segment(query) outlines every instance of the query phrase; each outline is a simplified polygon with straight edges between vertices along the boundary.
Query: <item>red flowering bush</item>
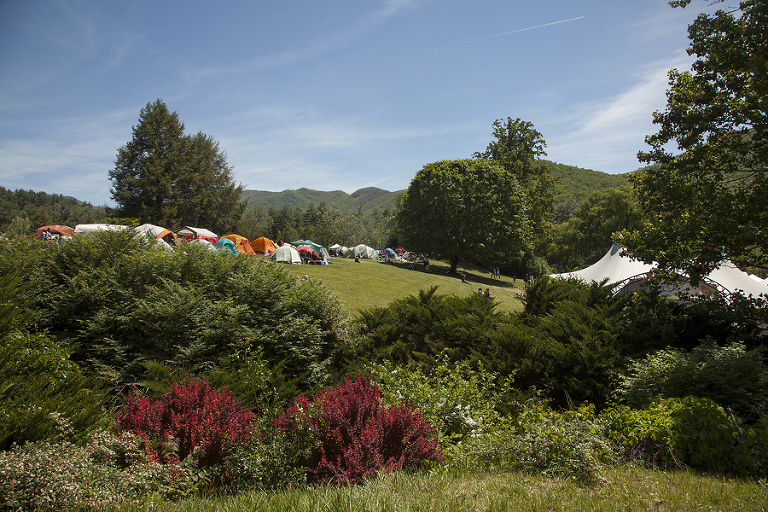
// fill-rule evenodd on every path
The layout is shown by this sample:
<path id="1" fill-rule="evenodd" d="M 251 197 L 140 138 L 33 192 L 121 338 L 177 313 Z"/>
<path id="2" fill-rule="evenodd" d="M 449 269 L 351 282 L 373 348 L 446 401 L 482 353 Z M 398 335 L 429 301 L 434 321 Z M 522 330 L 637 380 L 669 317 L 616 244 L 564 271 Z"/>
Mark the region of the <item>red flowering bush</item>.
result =
<path id="1" fill-rule="evenodd" d="M 368 377 L 358 376 L 334 388 L 319 392 L 310 400 L 304 397 L 296 398 L 292 406 L 283 411 L 275 422 L 276 427 L 290 436 L 299 449 L 305 443 L 306 450 L 299 460 L 307 469 L 309 480 L 317 482 L 333 481 L 353 483 L 374 475 L 379 471 L 390 471 L 398 469 L 421 469 L 428 461 L 443 462 L 443 456 L 437 444 L 434 430 L 415 409 L 403 405 L 388 407 L 382 406 L 380 392 Z"/>
<path id="2" fill-rule="evenodd" d="M 123 430 L 132 432 L 145 440 L 145 448 L 149 458 L 169 464 L 175 464 L 191 455 L 193 463 L 200 467 L 222 462 L 225 447 L 248 439 L 255 416 L 226 388 L 218 392 L 205 380 L 194 380 L 184 383 L 173 383 L 169 392 L 156 399 L 143 396 L 129 396 L 122 410 L 116 415 L 118 427 Z"/>

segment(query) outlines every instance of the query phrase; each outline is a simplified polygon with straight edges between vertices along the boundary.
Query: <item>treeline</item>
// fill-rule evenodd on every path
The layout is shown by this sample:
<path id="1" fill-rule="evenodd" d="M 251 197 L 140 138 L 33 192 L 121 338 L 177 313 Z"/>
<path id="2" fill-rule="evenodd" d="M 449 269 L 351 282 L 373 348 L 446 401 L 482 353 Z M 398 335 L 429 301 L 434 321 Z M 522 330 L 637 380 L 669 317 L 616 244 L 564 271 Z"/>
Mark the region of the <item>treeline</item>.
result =
<path id="1" fill-rule="evenodd" d="M 336 243 L 351 246 L 363 243 L 378 249 L 400 245 L 396 224 L 396 207 L 377 210 L 359 208 L 355 211 L 343 211 L 325 202 L 312 203 L 305 209 L 285 203 L 280 208 L 266 207 L 258 203 L 249 204 L 231 231 L 251 239 L 263 236 L 276 240 L 291 241 L 308 238 L 327 247 Z M 555 205 L 551 220 L 549 235 L 536 252 L 546 260 L 545 266 L 560 270 L 570 270 L 594 263 L 610 248 L 612 235 L 625 229 L 636 229 L 642 224 L 642 217 L 634 190 L 627 186 L 594 191 L 583 200 L 562 202 Z M 50 224 L 75 225 L 81 223 L 109 222 L 115 212 L 104 206 L 95 207 L 61 195 L 23 190 L 10 191 L 0 186 L 0 232 L 10 236 L 31 235 L 37 227 Z M 163 226 L 176 230 L 182 226 Z"/>
<path id="2" fill-rule="evenodd" d="M 319 205 L 312 203 L 306 210 L 286 204 L 278 208 L 266 209 L 259 204 L 252 204 L 247 207 L 236 228 L 236 232 L 251 239 L 264 236 L 276 241 L 281 239 L 287 242 L 302 239 L 310 239 L 326 247 L 337 243 L 348 246 L 353 246 L 362 243 L 378 249 L 398 246 L 395 222 L 396 209 L 386 208 L 382 210 L 364 211 L 360 208 L 355 212 L 344 212 L 321 201 Z"/>
<path id="3" fill-rule="evenodd" d="M 72 226 L 82 223 L 106 222 L 110 214 L 109 209 L 103 206 L 94 207 L 89 203 L 84 203 L 72 198 L 57 194 L 51 194 L 20 189 L 12 191 L 0 186 L 0 232 L 13 236 L 19 236 L 30 234 L 38 227 L 51 224 L 68 225 Z"/>

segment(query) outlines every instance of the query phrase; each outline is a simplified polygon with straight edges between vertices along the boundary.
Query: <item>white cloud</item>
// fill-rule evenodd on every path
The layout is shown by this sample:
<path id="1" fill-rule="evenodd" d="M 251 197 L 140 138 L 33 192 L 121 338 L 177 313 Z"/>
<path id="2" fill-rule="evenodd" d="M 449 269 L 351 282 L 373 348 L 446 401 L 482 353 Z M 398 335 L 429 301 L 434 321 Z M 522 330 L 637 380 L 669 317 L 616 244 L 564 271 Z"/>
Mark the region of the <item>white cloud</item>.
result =
<path id="1" fill-rule="evenodd" d="M 657 131 L 652 122 L 652 112 L 665 109 L 668 84 L 668 73 L 671 68 L 688 69 L 692 60 L 687 54 L 678 53 L 671 58 L 648 66 L 643 72 L 638 73 L 636 83 L 624 92 L 600 102 L 593 102 L 576 106 L 566 117 L 574 126 L 558 136 L 555 143 L 548 146 L 548 157 L 553 160 L 611 173 L 622 173 L 637 169 L 640 165 L 636 158 L 637 152 L 645 147 L 644 137 Z"/>

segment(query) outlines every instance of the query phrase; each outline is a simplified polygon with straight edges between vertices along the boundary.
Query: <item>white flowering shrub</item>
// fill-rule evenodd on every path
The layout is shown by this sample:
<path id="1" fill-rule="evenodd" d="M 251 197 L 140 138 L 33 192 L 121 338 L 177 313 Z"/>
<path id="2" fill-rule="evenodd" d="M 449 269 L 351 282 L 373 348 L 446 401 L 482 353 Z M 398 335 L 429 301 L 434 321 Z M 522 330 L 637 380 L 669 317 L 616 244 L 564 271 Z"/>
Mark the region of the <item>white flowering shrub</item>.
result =
<path id="1" fill-rule="evenodd" d="M 97 432 L 86 446 L 79 446 L 67 441 L 29 443 L 9 451 L 0 452 L 0 510 L 63 510 L 102 509 L 126 502 L 140 504 L 153 499 L 168 499 L 192 489 L 190 470 L 180 466 L 170 467 L 148 461 L 144 453 L 142 439 L 129 435 L 119 437 L 102 430 Z"/>
<path id="2" fill-rule="evenodd" d="M 372 378 L 378 384 L 382 397 L 382 401 L 387 405 L 397 405 L 402 402 L 409 406 L 415 406 L 422 416 L 436 429 L 439 443 L 443 446 L 458 442 L 468 436 L 480 432 L 485 424 L 491 423 L 499 417 L 496 407 L 502 396 L 509 386 L 508 379 L 502 379 L 497 374 L 473 369 L 467 361 L 451 362 L 444 356 L 428 374 L 418 369 L 413 370 L 388 364 L 375 365 L 370 368 Z"/>
<path id="3" fill-rule="evenodd" d="M 572 478 L 584 483 L 594 483 L 598 477 L 601 467 L 618 459 L 612 443 L 608 439 L 592 405 L 586 405 L 574 410 L 556 411 L 540 400 L 530 400 L 522 406 L 522 410 L 513 416 L 501 418 L 492 425 L 487 426 L 480 435 L 473 436 L 454 446 L 448 454 L 452 467 L 510 469 L 565 478 Z"/>

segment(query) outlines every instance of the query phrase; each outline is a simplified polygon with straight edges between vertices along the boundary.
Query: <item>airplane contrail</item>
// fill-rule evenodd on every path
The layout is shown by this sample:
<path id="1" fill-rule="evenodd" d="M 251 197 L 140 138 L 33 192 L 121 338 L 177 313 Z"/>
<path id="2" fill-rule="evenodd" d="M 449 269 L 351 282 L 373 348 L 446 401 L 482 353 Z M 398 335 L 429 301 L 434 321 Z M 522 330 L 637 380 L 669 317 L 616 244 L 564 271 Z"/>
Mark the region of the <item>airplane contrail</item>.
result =
<path id="1" fill-rule="evenodd" d="M 549 26 L 569 22 L 579 20 L 585 18 L 585 16 L 581 16 L 575 18 L 567 19 L 529 27 L 506 32 L 494 35 L 476 39 L 469 41 L 469 43 L 498 37 L 517 33 L 535 29 Z"/>

